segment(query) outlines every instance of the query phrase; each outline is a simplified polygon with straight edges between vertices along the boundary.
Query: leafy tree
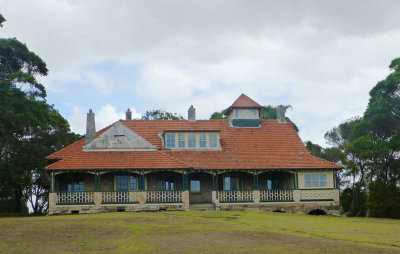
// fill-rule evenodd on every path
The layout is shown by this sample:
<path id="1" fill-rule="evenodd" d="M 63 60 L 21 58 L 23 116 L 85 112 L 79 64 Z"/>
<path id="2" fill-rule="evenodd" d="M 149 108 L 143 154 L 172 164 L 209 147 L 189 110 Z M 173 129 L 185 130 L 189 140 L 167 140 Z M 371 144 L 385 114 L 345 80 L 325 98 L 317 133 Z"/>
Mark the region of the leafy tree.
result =
<path id="1" fill-rule="evenodd" d="M 373 216 L 382 217 L 400 218 L 400 211 L 393 201 L 400 199 L 400 97 L 400 57 L 392 61 L 389 67 L 392 71 L 387 78 L 379 82 L 370 92 L 370 99 L 366 110 L 362 118 L 354 118 L 341 124 L 325 134 L 326 139 L 333 145 L 345 154 L 345 173 L 352 178 L 352 200 L 349 206 L 349 215 L 355 216 L 364 214 Z"/>
<path id="2" fill-rule="evenodd" d="M 41 75 L 47 75 L 48 70 L 44 61 L 34 53 L 28 50 L 27 46 L 15 39 L 0 39 L 0 99 L 1 103 L 0 112 L 0 198 L 13 198 L 16 203 L 17 210 L 20 210 L 20 200 L 24 199 L 29 201 L 33 207 L 34 213 L 44 212 L 46 208 L 47 192 L 45 187 L 48 183 L 48 178 L 44 171 L 46 164 L 45 156 L 67 145 L 76 140 L 78 136 L 70 132 L 68 122 L 55 110 L 53 106 L 46 103 L 46 92 L 44 86 L 37 81 L 36 76 Z"/>
<path id="3" fill-rule="evenodd" d="M 183 120 L 184 118 L 182 116 L 175 113 L 166 112 L 166 111 L 159 109 L 155 110 L 147 111 L 146 112 L 142 117 L 141 119 L 144 120 Z"/>

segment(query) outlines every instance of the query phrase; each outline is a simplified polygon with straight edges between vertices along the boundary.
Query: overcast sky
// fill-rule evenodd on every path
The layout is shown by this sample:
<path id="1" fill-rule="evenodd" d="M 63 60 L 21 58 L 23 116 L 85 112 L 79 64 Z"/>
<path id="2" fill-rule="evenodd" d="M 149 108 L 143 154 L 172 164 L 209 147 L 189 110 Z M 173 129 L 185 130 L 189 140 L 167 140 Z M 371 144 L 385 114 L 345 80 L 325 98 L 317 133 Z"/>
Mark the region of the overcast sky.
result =
<path id="1" fill-rule="evenodd" d="M 192 103 L 196 109 L 197 118 L 208 119 L 212 113 L 228 107 L 243 92 L 262 105 L 290 104 L 293 108 L 286 114 L 298 125 L 302 141 L 309 140 L 325 146 L 324 133 L 352 116 L 362 115 L 368 103 L 370 89 L 389 74 L 388 66 L 391 60 L 400 56 L 400 1 L 204 1 L 132 1 L 0 0 L 0 11 L 7 20 L 0 32 L 0 37 L 16 37 L 42 58 L 48 65 L 49 75 L 40 79 L 47 89 L 49 103 L 54 105 L 69 122 L 73 131 L 85 134 L 86 112 L 92 108 L 96 114 L 96 124 L 98 129 L 124 117 L 127 107 L 131 108 L 137 118 L 147 110 L 159 108 L 187 116 L 187 110 Z"/>

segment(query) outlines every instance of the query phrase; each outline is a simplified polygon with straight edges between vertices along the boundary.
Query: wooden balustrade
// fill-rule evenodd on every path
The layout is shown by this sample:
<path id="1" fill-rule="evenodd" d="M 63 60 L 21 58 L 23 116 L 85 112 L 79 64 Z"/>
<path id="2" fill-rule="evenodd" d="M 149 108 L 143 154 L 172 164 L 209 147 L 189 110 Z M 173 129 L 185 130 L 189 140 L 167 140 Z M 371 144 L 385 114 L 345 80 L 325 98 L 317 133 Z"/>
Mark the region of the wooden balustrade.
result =
<path id="1" fill-rule="evenodd" d="M 94 192 L 83 191 L 81 192 L 57 192 L 57 204 L 94 204 Z"/>
<path id="2" fill-rule="evenodd" d="M 271 190 L 260 190 L 260 201 L 263 202 L 288 202 L 293 201 L 293 190 L 289 189 L 275 189 Z"/>
<path id="3" fill-rule="evenodd" d="M 246 202 L 253 202 L 253 191 L 251 190 L 223 190 L 221 191 L 217 191 L 217 199 L 222 203 L 227 203 Z"/>
<path id="4" fill-rule="evenodd" d="M 136 191 L 102 191 L 102 204 L 119 204 L 134 203 L 138 203 L 138 192 Z"/>
<path id="5" fill-rule="evenodd" d="M 182 201 L 182 191 L 178 190 L 162 190 L 164 191 L 156 190 L 148 190 L 147 192 L 146 199 L 146 203 L 181 203 Z"/>

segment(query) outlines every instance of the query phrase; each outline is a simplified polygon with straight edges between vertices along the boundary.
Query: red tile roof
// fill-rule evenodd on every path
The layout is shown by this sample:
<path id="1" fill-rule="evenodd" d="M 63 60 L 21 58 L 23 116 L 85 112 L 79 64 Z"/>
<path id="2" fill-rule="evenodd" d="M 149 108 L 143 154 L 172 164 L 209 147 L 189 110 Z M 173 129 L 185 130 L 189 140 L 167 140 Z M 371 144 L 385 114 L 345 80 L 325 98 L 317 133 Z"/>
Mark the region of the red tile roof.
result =
<path id="1" fill-rule="evenodd" d="M 231 108 L 262 108 L 262 106 L 250 98 L 246 95 L 245 94 L 241 94 L 230 107 Z"/>
<path id="2" fill-rule="evenodd" d="M 338 165 L 310 155 L 291 123 L 280 123 L 276 120 L 261 120 L 261 128 L 231 128 L 228 119 L 219 120 L 200 120 L 193 122 L 182 120 L 128 120 L 120 122 L 157 147 L 157 151 L 96 152 L 92 151 L 87 152 L 82 149 L 85 143 L 83 139 L 47 157 L 49 159 L 62 159 L 48 166 L 48 170 L 59 169 L 150 169 L 163 168 L 180 169 L 184 168 L 203 169 L 274 169 L 343 168 Z M 199 131 L 220 130 L 221 151 L 188 151 L 163 150 L 161 139 L 158 135 L 165 130 L 195 130 Z M 98 135 L 106 130 L 103 129 Z"/>

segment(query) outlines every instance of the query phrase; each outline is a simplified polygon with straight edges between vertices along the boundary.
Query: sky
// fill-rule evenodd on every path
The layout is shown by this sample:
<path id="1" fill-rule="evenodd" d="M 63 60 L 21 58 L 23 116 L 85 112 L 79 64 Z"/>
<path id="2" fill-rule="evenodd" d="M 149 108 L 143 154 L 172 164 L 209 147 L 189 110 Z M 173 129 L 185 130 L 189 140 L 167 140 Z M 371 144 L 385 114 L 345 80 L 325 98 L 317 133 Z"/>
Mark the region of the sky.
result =
<path id="1" fill-rule="evenodd" d="M 300 129 L 299 134 L 303 141 L 309 140 L 327 147 L 323 134 L 351 117 L 362 115 L 366 108 L 371 88 L 390 73 L 388 66 L 394 58 L 400 57 L 400 1 L 234 1 L 192 1 L 188 0 L 172 1 L 53 0 L 0 0 L 0 11 L 7 20 L 0 32 L 0 38 L 15 37 L 24 43 L 47 63 L 49 75 L 38 79 L 47 89 L 47 99 L 69 122 L 73 131 L 84 135 L 87 111 L 92 108 L 96 115 L 96 128 L 100 129 L 120 119 L 124 119 L 127 108 L 131 108 L 134 118 L 138 118 L 148 110 L 161 109 L 187 117 L 187 111 L 191 104 L 196 108 L 196 119 L 208 119 L 212 113 L 227 108 L 242 92 L 262 105 L 292 105 L 287 115 Z"/>

